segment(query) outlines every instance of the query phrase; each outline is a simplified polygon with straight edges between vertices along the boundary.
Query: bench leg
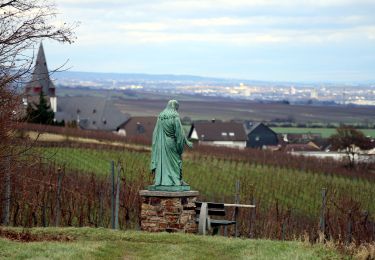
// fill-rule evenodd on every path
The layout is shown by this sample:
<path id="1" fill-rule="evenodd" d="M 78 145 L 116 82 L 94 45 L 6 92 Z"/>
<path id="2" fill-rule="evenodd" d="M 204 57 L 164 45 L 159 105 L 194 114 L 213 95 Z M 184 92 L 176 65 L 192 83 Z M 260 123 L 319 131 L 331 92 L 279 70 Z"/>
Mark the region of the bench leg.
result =
<path id="1" fill-rule="evenodd" d="M 207 203 L 202 203 L 201 208 L 199 219 L 198 231 L 200 235 L 206 235 L 208 227 L 207 224 L 209 224 L 208 221 L 208 210 Z"/>
<path id="2" fill-rule="evenodd" d="M 220 226 L 215 226 L 213 229 L 212 235 L 216 235 L 220 232 L 219 231 Z"/>

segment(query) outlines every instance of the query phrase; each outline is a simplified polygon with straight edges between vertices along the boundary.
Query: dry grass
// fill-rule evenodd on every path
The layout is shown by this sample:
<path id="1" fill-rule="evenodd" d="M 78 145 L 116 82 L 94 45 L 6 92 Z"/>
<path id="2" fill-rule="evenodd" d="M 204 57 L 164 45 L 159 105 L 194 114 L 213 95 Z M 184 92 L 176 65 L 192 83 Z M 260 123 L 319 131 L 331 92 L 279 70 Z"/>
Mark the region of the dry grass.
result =
<path id="1" fill-rule="evenodd" d="M 344 255 L 348 257 L 360 260 L 366 260 L 375 259 L 375 242 L 367 243 L 356 243 L 356 241 L 350 242 L 352 243 L 348 243 L 341 241 L 336 241 L 332 239 L 326 239 L 323 233 L 319 231 L 318 237 L 314 244 L 310 242 L 312 241 L 307 233 L 306 233 L 298 240 L 304 243 L 306 246 L 315 244 L 319 244 L 323 245 L 328 250 L 341 252 Z"/>
<path id="2" fill-rule="evenodd" d="M 356 259 L 366 260 L 369 259 L 375 259 L 375 244 L 373 243 L 369 244 L 363 244 L 358 247 L 355 251 L 353 255 Z"/>
<path id="3" fill-rule="evenodd" d="M 140 145 L 122 142 L 116 141 L 110 141 L 100 140 L 92 138 L 76 137 L 59 134 L 49 133 L 41 133 L 34 131 L 28 131 L 25 133 L 25 137 L 26 136 L 32 140 L 37 140 L 43 142 L 74 142 L 86 144 L 91 144 L 106 145 L 120 147 L 129 148 L 133 150 L 139 150 L 140 147 L 142 149 L 140 150 L 148 149 L 146 150 L 151 150 L 149 146 Z"/>

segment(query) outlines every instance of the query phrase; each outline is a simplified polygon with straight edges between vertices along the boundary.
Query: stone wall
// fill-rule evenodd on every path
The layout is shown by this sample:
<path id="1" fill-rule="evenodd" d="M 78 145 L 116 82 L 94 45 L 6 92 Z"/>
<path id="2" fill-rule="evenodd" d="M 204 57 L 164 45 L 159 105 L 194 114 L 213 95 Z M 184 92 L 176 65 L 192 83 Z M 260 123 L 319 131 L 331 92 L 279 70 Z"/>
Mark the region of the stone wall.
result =
<path id="1" fill-rule="evenodd" d="M 171 192 L 149 191 L 140 191 L 141 201 L 141 229 L 145 231 L 154 232 L 176 232 L 195 233 L 197 232 L 197 228 L 195 208 L 195 202 L 199 193 L 195 191 L 181 192 Z"/>

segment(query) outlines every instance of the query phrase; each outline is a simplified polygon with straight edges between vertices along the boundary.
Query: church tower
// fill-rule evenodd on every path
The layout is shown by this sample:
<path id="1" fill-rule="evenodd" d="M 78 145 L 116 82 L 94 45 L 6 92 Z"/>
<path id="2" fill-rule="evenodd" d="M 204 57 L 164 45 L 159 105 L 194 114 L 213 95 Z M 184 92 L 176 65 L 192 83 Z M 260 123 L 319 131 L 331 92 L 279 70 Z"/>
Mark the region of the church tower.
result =
<path id="1" fill-rule="evenodd" d="M 32 74 L 32 78 L 30 82 L 28 82 L 25 88 L 25 94 L 28 100 L 35 99 L 35 96 L 39 96 L 41 91 L 43 91 L 44 95 L 49 98 L 49 101 L 52 109 L 55 113 L 57 110 L 57 101 L 55 93 L 55 86 L 49 77 L 49 73 L 46 61 L 46 59 L 42 43 L 40 43 L 35 66 Z"/>

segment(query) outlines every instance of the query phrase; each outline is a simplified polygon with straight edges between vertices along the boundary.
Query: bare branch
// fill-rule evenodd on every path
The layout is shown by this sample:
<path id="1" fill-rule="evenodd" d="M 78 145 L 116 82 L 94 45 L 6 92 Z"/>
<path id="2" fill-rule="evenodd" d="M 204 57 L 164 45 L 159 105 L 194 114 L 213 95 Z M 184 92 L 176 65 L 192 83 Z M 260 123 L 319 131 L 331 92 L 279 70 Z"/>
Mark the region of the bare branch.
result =
<path id="1" fill-rule="evenodd" d="M 55 4 L 48 0 L 0 0 L 0 159 L 9 156 L 17 156 L 28 151 L 33 146 L 36 141 L 22 145 L 23 149 L 18 148 L 16 149 L 11 145 L 14 138 L 14 133 L 15 125 L 19 119 L 20 104 L 22 104 L 17 92 L 17 87 L 23 84 L 30 76 L 33 67 L 34 51 L 31 57 L 27 54 L 37 44 L 43 40 L 49 39 L 64 43 L 72 43 L 75 38 L 73 31 L 78 25 L 78 23 L 57 25 L 53 22 L 58 13 Z M 62 69 L 66 64 L 65 63 L 61 66 L 52 72 L 55 72 Z"/>

